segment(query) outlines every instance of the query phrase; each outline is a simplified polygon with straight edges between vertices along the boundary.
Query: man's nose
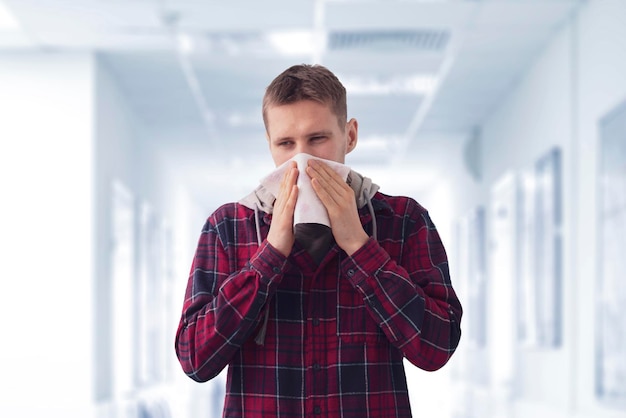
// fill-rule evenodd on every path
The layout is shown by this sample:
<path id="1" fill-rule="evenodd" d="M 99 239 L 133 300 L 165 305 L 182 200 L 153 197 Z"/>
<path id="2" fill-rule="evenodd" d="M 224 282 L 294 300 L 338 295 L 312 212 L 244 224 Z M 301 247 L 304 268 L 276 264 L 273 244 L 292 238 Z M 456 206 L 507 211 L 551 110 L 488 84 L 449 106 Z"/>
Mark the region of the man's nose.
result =
<path id="1" fill-rule="evenodd" d="M 298 143 L 296 146 L 296 154 L 301 153 L 311 154 L 310 149 L 310 148 L 307 143 Z"/>

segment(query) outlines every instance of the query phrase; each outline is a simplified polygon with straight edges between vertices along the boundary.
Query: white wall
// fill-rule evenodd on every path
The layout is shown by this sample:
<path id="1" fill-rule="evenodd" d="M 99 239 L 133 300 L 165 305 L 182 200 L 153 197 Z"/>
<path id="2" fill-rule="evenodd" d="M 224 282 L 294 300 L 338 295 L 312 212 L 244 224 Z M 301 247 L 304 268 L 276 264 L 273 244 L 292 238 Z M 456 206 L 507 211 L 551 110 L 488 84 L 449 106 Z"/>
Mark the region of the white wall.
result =
<path id="1" fill-rule="evenodd" d="M 562 148 L 563 173 L 563 199 L 567 202 L 573 200 L 571 171 L 572 151 L 572 82 L 570 29 L 565 28 L 543 52 L 516 89 L 514 94 L 493 114 L 483 130 L 485 171 L 485 185 L 492 185 L 508 170 L 518 171 L 532 167 L 533 163 L 555 146 Z M 571 360 L 573 344 L 572 335 L 573 317 L 566 304 L 565 317 L 564 344 L 555 350 L 535 349 L 518 349 L 515 353 L 517 361 L 517 396 L 525 401 L 556 406 L 562 411 L 567 407 L 572 388 Z M 564 297 L 565 302 L 571 302 L 573 272 L 568 261 L 573 259 L 571 240 L 565 239 Z M 565 205 L 564 222 L 565 231 L 571 231 L 572 205 Z M 558 376 L 561 384 L 555 385 L 550 376 Z M 499 278 L 492 275 L 491 279 L 495 282 Z M 492 342 L 500 336 L 493 335 Z M 498 316 L 498 311 L 490 314 Z"/>
<path id="2" fill-rule="evenodd" d="M 131 190 L 136 189 L 134 162 L 137 158 L 136 144 L 138 134 L 132 111 L 126 104 L 116 84 L 114 79 L 102 63 L 96 60 L 94 71 L 94 84 L 96 92 L 94 100 L 94 110 L 95 116 L 93 129 L 95 136 L 95 191 L 97 204 L 94 208 L 96 227 L 94 238 L 96 247 L 95 268 L 96 289 L 94 303 L 94 308 L 96 317 L 95 354 L 97 360 L 94 372 L 95 386 L 95 401 L 104 403 L 113 396 L 114 374 L 114 360 L 112 354 L 114 340 L 112 318 L 115 303 L 111 284 L 111 265 L 110 252 L 112 239 L 111 234 L 111 223 L 112 181 L 117 180 Z"/>
<path id="3" fill-rule="evenodd" d="M 110 277 L 111 219 L 111 183 L 115 178 L 125 184 L 140 201 L 148 201 L 159 216 L 171 223 L 174 243 L 173 268 L 176 281 L 167 290 L 172 314 L 164 328 L 163 351 L 169 362 L 164 365 L 170 386 L 156 388 L 162 396 L 165 392 L 175 416 L 187 416 L 188 403 L 182 394 L 188 394 L 185 385 L 172 387 L 175 383 L 189 381 L 177 367 L 173 346 L 174 336 L 192 254 L 201 225 L 196 208 L 175 174 L 171 174 L 145 131 L 141 121 L 130 107 L 115 77 L 97 56 L 86 53 L 32 53 L 0 54 L 0 187 L 3 202 L 0 206 L 0 327 L 3 336 L 0 351 L 0 416 L 15 417 L 56 416 L 84 418 L 91 416 L 113 416 L 114 407 L 110 405 L 116 363 L 112 355 L 113 333 L 111 318 L 118 302 L 112 297 Z M 149 398 L 155 391 L 137 391 L 137 397 Z"/>
<path id="4" fill-rule="evenodd" d="M 188 380 L 181 371 L 174 354 L 174 337 L 183 301 L 187 276 L 196 242 L 202 225 L 201 221 L 193 222 L 198 218 L 197 209 L 175 171 L 167 165 L 143 121 L 129 105 L 124 90 L 104 60 L 97 56 L 95 77 L 96 87 L 95 117 L 96 153 L 96 170 L 98 205 L 95 209 L 98 228 L 95 238 L 97 243 L 97 270 L 98 298 L 96 307 L 98 328 L 96 349 L 98 361 L 96 396 L 101 416 L 113 416 L 123 408 L 133 408 L 137 400 L 155 398 L 166 399 L 174 416 L 188 416 Z M 119 362 L 116 364 L 114 343 L 116 330 L 113 322 L 114 310 L 125 308 L 115 299 L 110 268 L 111 217 L 112 181 L 121 181 L 134 196 L 137 212 L 143 203 L 149 204 L 158 218 L 168 224 L 172 234 L 172 268 L 173 280 L 164 284 L 165 298 L 159 302 L 159 311 L 166 311 L 161 330 L 164 334 L 160 354 L 164 356 L 163 369 L 158 371 L 165 379 L 136 389 L 131 393 L 120 394 L 116 389 L 116 368 L 119 374 Z M 141 242 L 136 242 L 136 263 L 140 262 L 137 255 L 141 250 Z M 128 319 L 137 323 L 138 318 L 132 318 Z M 138 294 L 130 296 L 136 301 Z M 139 266 L 134 269 L 139 275 Z"/>
<path id="5" fill-rule="evenodd" d="M 93 270 L 92 260 L 93 188 L 93 58 L 88 54 L 22 54 L 0 54 L 0 186 L 2 203 L 0 207 L 0 250 L 0 328 L 2 332 L 0 351 L 0 417 L 58 416 L 83 418 L 91 415 L 92 387 L 93 316 L 92 312 Z"/>
<path id="6" fill-rule="evenodd" d="M 578 47 L 576 60 L 578 77 L 576 102 L 578 106 L 574 125 L 577 132 L 577 166 L 579 175 L 576 181 L 577 195 L 573 205 L 577 208 L 576 241 L 577 278 L 576 297 L 576 329 L 577 352 L 574 360 L 577 365 L 576 388 L 574 393 L 576 409 L 580 411 L 581 416 L 606 417 L 626 417 L 626 411 L 615 412 L 611 415 L 594 399 L 595 365 L 595 353 L 594 340 L 595 332 L 594 319 L 589 302 L 595 299 L 598 286 L 596 229 L 589 227 L 590 222 L 595 222 L 597 203 L 597 169 L 600 120 L 626 99 L 626 2 L 619 0 L 590 1 L 580 17 L 577 28 Z"/>
<path id="7" fill-rule="evenodd" d="M 515 394 L 510 406 L 512 415 L 522 417 L 623 417 L 625 412 L 600 404 L 594 396 L 595 366 L 594 296 L 598 285 L 596 274 L 596 232 L 594 223 L 596 218 L 598 127 L 599 120 L 626 98 L 626 2 L 619 0 L 588 1 L 565 27 L 558 32 L 517 85 L 482 127 L 482 138 L 484 179 L 481 186 L 482 204 L 488 204 L 487 193 L 508 171 L 518 173 L 532 164 L 551 147 L 558 146 L 562 148 L 564 217 L 563 222 L 564 252 L 563 291 L 563 346 L 555 349 L 529 349 L 515 348 Z M 478 203 L 467 195 L 460 204 L 466 211 Z M 497 315 L 491 303 L 489 315 Z M 501 335 L 489 335 L 488 339 L 499 339 Z M 463 187 L 455 187 L 459 193 L 463 193 Z M 489 280 L 496 281 L 498 277 L 489 276 Z"/>

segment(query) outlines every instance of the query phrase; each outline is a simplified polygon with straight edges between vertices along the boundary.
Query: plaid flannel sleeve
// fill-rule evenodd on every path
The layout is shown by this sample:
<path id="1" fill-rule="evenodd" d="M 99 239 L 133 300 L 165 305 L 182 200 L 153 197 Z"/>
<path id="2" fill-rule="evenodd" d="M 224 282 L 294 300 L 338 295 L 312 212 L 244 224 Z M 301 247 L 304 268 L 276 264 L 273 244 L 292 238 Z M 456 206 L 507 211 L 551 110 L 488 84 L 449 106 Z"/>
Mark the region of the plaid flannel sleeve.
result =
<path id="1" fill-rule="evenodd" d="M 211 217 L 202 231 L 192 265 L 185 294 L 182 314 L 176 335 L 175 346 L 177 356 L 185 373 L 191 378 L 197 381 L 206 381 L 216 376 L 230 361 L 239 348 L 250 336 L 258 324 L 262 312 L 281 278 L 286 258 L 265 241 L 242 269 L 233 272 L 238 246 L 249 246 L 249 243 L 225 242 L 217 232 L 225 228 L 216 217 Z"/>
<path id="2" fill-rule="evenodd" d="M 403 247 L 399 261 L 395 261 L 379 243 L 372 239 L 342 264 L 343 274 L 363 297 L 370 313 L 393 345 L 400 349 L 410 362 L 422 369 L 432 371 L 443 367 L 455 351 L 459 343 L 461 334 L 460 324 L 462 313 L 462 307 L 451 284 L 446 253 L 438 233 L 427 212 L 416 210 L 410 215 L 412 228 L 403 228 L 401 240 Z"/>

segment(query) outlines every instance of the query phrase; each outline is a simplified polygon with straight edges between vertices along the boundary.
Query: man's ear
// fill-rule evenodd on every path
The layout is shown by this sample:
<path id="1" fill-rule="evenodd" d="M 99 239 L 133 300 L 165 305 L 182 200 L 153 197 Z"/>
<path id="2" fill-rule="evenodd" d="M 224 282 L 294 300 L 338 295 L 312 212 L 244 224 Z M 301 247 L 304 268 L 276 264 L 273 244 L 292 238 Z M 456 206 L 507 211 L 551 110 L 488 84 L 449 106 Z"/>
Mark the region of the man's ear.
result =
<path id="1" fill-rule="evenodd" d="M 346 127 L 347 134 L 346 149 L 346 154 L 350 153 L 357 145 L 358 137 L 358 123 L 356 119 L 352 118 L 347 122 Z"/>

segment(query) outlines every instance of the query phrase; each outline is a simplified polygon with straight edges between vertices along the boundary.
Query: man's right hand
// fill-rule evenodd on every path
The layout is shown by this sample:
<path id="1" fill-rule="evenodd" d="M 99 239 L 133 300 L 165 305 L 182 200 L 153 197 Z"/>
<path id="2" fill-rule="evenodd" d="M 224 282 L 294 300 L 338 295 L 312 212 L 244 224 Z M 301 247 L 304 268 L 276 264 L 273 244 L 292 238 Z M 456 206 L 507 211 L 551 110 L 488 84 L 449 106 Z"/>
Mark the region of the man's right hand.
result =
<path id="1" fill-rule="evenodd" d="M 269 243 L 286 257 L 289 256 L 295 240 L 293 228 L 294 212 L 298 194 L 298 189 L 296 185 L 296 181 L 299 173 L 295 162 L 292 162 L 291 167 L 286 170 L 283 177 L 278 195 L 274 204 L 272 219 L 267 238 Z"/>

